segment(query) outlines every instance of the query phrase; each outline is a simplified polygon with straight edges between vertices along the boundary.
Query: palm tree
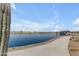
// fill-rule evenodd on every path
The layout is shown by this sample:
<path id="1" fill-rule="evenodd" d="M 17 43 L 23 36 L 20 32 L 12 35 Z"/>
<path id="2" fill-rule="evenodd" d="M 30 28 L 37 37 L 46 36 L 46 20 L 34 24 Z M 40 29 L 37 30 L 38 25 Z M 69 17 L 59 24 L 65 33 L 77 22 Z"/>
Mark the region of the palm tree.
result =
<path id="1" fill-rule="evenodd" d="M 6 3 L 1 3 L 0 7 L 1 5 L 1 17 L 0 22 L 1 20 L 0 25 L 1 30 L 0 28 L 1 35 L 1 39 L 0 37 L 1 43 L 1 56 L 6 56 L 7 54 L 8 42 L 10 29 L 10 18 L 11 20 L 10 15 L 11 17 L 10 12 L 10 4 Z"/>
<path id="2" fill-rule="evenodd" d="M 1 43 L 1 38 L 2 26 L 2 14 L 1 7 L 1 3 L 0 5 L 0 45 Z"/>

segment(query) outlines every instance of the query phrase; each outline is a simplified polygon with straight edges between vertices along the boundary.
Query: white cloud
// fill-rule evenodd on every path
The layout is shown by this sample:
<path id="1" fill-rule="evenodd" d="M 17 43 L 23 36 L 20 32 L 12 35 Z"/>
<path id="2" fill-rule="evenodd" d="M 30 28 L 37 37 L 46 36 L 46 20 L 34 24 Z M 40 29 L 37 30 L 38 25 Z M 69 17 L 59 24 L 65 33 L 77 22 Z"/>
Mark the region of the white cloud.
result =
<path id="1" fill-rule="evenodd" d="M 32 31 L 30 32 L 37 31 L 59 31 L 63 30 L 63 28 L 60 23 L 58 19 L 59 18 L 59 14 L 54 10 L 52 11 L 51 9 L 52 14 L 56 15 L 51 19 L 47 21 L 43 22 L 39 22 L 28 20 L 24 20 L 16 17 L 15 19 L 15 17 L 14 15 L 15 20 L 14 18 L 12 21 L 11 27 L 11 31 Z M 16 9 L 15 4 L 12 4 L 12 8 L 15 9 Z M 37 12 L 36 16 L 39 17 L 39 14 Z M 19 21 L 16 21 L 17 20 Z"/>
<path id="2" fill-rule="evenodd" d="M 78 25 L 79 27 L 79 18 L 77 18 L 73 23 L 73 25 Z"/>
<path id="3" fill-rule="evenodd" d="M 15 11 L 16 9 L 16 7 L 14 3 L 12 3 L 11 6 Z"/>
<path id="4" fill-rule="evenodd" d="M 57 25 L 54 26 L 54 30 L 52 31 L 62 31 L 63 29 L 63 27 L 57 24 Z"/>
<path id="5" fill-rule="evenodd" d="M 46 23 L 47 22 L 44 23 L 36 22 L 28 20 L 20 20 L 20 18 L 18 22 L 12 21 L 11 27 L 11 31 L 32 31 L 30 32 L 37 31 L 58 31 L 62 30 L 62 27 L 60 25 L 53 21 L 49 21 Z"/>
<path id="6" fill-rule="evenodd" d="M 11 28 L 12 30 L 17 31 L 40 31 L 40 24 L 38 23 L 27 20 L 21 20 L 18 22 L 13 22 Z"/>
<path id="7" fill-rule="evenodd" d="M 75 27 L 77 28 L 74 28 L 74 31 L 79 31 L 79 27 Z"/>
<path id="8" fill-rule="evenodd" d="M 71 31 L 79 31 L 79 26 L 72 26 Z"/>
<path id="9" fill-rule="evenodd" d="M 79 18 L 76 18 L 73 22 L 72 24 L 71 31 L 79 31 Z"/>

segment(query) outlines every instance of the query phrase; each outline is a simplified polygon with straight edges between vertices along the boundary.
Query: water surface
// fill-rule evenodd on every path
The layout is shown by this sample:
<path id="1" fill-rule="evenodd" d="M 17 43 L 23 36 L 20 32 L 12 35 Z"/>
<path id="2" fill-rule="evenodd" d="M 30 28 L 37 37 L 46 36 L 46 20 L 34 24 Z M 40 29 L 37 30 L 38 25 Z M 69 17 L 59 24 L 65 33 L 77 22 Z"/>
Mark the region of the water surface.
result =
<path id="1" fill-rule="evenodd" d="M 9 48 L 14 47 L 22 46 L 27 45 L 34 44 L 46 41 L 56 37 L 55 35 L 51 34 L 24 34 L 26 35 L 22 34 L 18 34 L 16 35 L 10 35 L 8 46 Z"/>

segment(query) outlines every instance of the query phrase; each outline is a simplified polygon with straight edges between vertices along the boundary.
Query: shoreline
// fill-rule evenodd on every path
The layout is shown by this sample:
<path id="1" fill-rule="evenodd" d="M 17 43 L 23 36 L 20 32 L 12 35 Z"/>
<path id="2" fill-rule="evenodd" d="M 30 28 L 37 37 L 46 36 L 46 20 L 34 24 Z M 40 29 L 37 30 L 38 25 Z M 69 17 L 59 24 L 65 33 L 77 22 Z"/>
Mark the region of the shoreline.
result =
<path id="1" fill-rule="evenodd" d="M 16 50 L 22 50 L 22 49 L 26 49 L 26 48 L 28 49 L 28 48 L 37 47 L 37 46 L 41 46 L 52 42 L 52 41 L 55 41 L 57 39 L 61 37 L 56 37 L 57 38 L 49 39 L 49 40 L 43 42 L 40 42 L 40 43 L 30 44 L 30 45 L 24 45 L 25 46 L 13 47 L 13 48 L 8 48 L 8 52 L 16 51 Z M 61 36 L 62 37 L 62 36 Z"/>
<path id="2" fill-rule="evenodd" d="M 9 49 L 8 52 L 9 57 L 10 55 L 13 56 L 70 56 L 68 48 L 69 38 L 72 36 L 64 36 L 62 37 L 57 38 L 54 40 L 52 39 L 48 41 L 41 44 L 42 43 L 38 44 L 37 44 L 29 46 L 25 46 L 16 48 L 12 50 Z"/>

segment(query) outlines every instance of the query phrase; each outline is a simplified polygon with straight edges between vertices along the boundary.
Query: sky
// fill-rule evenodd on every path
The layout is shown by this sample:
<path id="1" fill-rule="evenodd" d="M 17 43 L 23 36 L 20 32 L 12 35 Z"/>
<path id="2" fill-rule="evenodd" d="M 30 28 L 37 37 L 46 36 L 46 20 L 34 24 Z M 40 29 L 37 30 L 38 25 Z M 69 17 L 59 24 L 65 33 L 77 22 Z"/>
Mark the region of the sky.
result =
<path id="1" fill-rule="evenodd" d="M 63 3 L 62 4 L 60 3 L 55 4 L 57 3 L 15 3 L 17 4 L 12 3 L 11 6 L 11 31 L 27 31 L 36 32 L 34 31 L 39 32 L 46 32 L 61 31 L 67 31 L 65 30 L 74 31 L 79 31 L 79 4 L 69 4 L 65 3 L 67 4 Z"/>

